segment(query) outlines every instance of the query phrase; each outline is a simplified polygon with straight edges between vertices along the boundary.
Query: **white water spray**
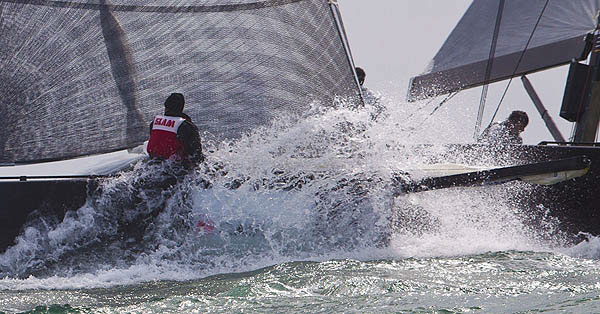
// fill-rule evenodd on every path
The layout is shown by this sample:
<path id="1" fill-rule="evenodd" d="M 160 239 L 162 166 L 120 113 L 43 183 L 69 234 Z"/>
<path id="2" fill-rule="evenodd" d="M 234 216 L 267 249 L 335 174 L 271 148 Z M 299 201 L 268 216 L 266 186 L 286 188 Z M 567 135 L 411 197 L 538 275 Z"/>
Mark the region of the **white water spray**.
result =
<path id="1" fill-rule="evenodd" d="M 219 143 L 206 142 L 207 162 L 193 173 L 178 176 L 166 186 L 164 179 L 178 169 L 141 162 L 118 178 L 104 181 L 95 195 L 81 209 L 69 213 L 62 222 L 41 219 L 32 222 L 19 237 L 16 244 L 0 256 L 0 288 L 46 287 L 55 288 L 126 284 L 150 280 L 184 280 L 225 272 L 239 272 L 287 261 L 345 258 L 371 259 L 391 257 L 423 257 L 474 254 L 506 250 L 545 250 L 554 246 L 523 220 L 523 211 L 510 201 L 511 189 L 526 188 L 517 184 L 485 188 L 445 190 L 391 197 L 390 180 L 392 173 L 414 169 L 425 163 L 437 160 L 446 151 L 442 145 L 431 145 L 426 152 L 410 145 L 420 141 L 436 144 L 446 141 L 430 129 L 438 121 L 428 116 L 422 130 L 409 105 L 383 99 L 384 108 L 369 106 L 358 109 L 344 106 L 326 109 L 316 107 L 300 117 L 281 117 L 269 127 L 262 128 L 236 141 Z M 201 228 L 200 221 L 215 227 L 211 232 Z M 444 129 L 445 137 L 452 137 L 453 128 Z"/>

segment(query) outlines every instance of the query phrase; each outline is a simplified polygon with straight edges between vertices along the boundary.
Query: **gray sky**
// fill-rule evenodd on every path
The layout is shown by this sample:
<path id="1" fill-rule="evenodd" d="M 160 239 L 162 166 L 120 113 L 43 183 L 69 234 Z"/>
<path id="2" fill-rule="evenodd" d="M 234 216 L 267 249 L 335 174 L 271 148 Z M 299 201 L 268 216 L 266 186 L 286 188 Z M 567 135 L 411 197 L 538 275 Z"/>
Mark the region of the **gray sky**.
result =
<path id="1" fill-rule="evenodd" d="M 422 72 L 470 4 L 469 0 L 338 0 L 356 65 L 364 68 L 367 74 L 366 87 L 382 92 L 387 96 L 392 97 L 400 103 L 404 102 L 409 79 Z M 558 117 L 568 68 L 562 67 L 528 76 L 565 138 L 570 137 L 572 124 Z M 525 144 L 534 144 L 540 141 L 552 139 L 534 106 L 524 90 L 520 78 L 515 78 L 495 120 L 503 120 L 513 110 L 519 109 L 528 112 L 531 123 L 523 135 Z M 460 93 L 449 106 L 465 106 L 469 117 L 456 117 L 469 120 L 469 127 L 473 131 L 477 113 L 481 87 Z M 508 82 L 504 81 L 490 86 L 483 124 L 488 124 Z"/>
<path id="2" fill-rule="evenodd" d="M 408 84 L 409 77 L 422 72 L 467 8 L 471 1 L 466 0 L 338 0 L 356 64 L 366 69 L 369 86 L 375 89 L 389 88 L 403 80 Z M 406 90 L 406 85 L 401 87 Z"/>

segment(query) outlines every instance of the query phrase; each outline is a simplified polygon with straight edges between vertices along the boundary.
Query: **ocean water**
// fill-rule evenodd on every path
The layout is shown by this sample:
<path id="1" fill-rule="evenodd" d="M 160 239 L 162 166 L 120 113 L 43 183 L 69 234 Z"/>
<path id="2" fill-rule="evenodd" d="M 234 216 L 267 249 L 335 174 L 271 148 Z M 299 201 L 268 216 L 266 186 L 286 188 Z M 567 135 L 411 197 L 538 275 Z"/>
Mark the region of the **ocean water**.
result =
<path id="1" fill-rule="evenodd" d="M 280 117 L 271 125 L 230 143 L 214 142 L 205 134 L 206 164 L 192 172 L 184 172 L 175 165 L 140 162 L 115 178 L 104 180 L 83 207 L 69 212 L 63 220 L 33 215 L 14 245 L 0 256 L 0 311 L 7 313 L 324 313 L 496 313 L 561 312 L 586 313 L 600 312 L 600 239 L 592 237 L 576 245 L 557 229 L 557 222 L 549 218 L 531 226 L 527 213 L 511 196 L 530 187 L 522 182 L 474 188 L 457 188 L 393 196 L 399 178 L 405 180 L 421 177 L 420 165 L 439 159 L 449 138 L 460 141 L 468 132 L 444 118 L 432 118 L 413 107 L 383 98 L 382 105 L 359 108 L 342 104 L 335 108 L 315 108 L 301 116 Z M 427 153 L 410 147 L 415 143 L 432 143 Z"/>

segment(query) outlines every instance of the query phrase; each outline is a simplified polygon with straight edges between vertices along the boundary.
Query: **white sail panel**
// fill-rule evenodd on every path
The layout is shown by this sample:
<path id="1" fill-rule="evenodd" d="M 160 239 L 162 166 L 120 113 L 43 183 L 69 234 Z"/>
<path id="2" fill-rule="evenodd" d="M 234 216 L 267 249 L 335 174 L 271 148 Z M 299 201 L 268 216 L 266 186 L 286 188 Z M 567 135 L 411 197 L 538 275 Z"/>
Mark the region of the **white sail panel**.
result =
<path id="1" fill-rule="evenodd" d="M 513 75 L 528 73 L 567 63 L 574 59 L 581 59 L 586 49 L 585 35 L 594 30 L 599 3 L 595 0 L 507 0 L 501 1 L 475 0 L 458 23 L 425 71 L 411 80 L 409 95 L 411 99 L 433 96 L 476 86 L 505 79 Z M 486 76 L 495 28 L 501 4 L 503 4 L 491 70 Z M 527 44 L 532 33 L 531 42 Z"/>

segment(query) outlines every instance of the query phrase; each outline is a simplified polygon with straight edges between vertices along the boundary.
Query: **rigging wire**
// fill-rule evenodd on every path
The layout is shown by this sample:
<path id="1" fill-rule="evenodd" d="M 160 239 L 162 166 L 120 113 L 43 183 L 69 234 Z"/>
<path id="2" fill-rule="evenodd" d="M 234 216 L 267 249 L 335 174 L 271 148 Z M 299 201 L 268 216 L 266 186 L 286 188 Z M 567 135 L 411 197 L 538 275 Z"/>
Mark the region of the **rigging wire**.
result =
<path id="1" fill-rule="evenodd" d="M 548 5 L 550 0 L 546 0 L 545 4 L 537 20 L 525 46 L 518 60 L 514 70 L 510 78 L 504 91 L 497 107 L 494 113 L 488 126 L 489 128 L 493 122 L 505 97 L 515 75 L 517 71 L 531 41 Z"/>
<path id="2" fill-rule="evenodd" d="M 501 25 L 504 8 L 505 0 L 499 0 L 498 11 L 494 28 L 492 40 L 485 73 L 484 82 L 480 99 L 479 107 L 475 126 L 474 137 L 476 141 L 479 136 L 479 134 L 487 97 L 490 78 L 495 56 L 496 48 Z"/>
<path id="3" fill-rule="evenodd" d="M 460 92 L 458 91 L 456 91 L 450 94 L 437 105 L 430 114 L 429 116 L 431 116 L 447 102 L 450 100 Z"/>
<path id="4" fill-rule="evenodd" d="M 460 92 L 461 91 L 456 91 L 454 92 L 449 94 L 434 108 L 432 112 L 421 121 L 421 124 L 428 120 L 429 117 L 431 116 L 447 102 Z M 415 116 L 415 114 L 423 110 L 435 100 L 435 98 L 432 98 L 412 113 L 406 118 L 407 121 L 413 117 Z M 416 129 L 412 127 L 413 131 Z"/>
<path id="5" fill-rule="evenodd" d="M 430 98 L 425 104 L 421 106 L 407 117 L 406 120 L 408 120 L 412 118 L 415 114 L 421 111 L 426 107 L 430 105 L 435 99 L 436 98 Z"/>

